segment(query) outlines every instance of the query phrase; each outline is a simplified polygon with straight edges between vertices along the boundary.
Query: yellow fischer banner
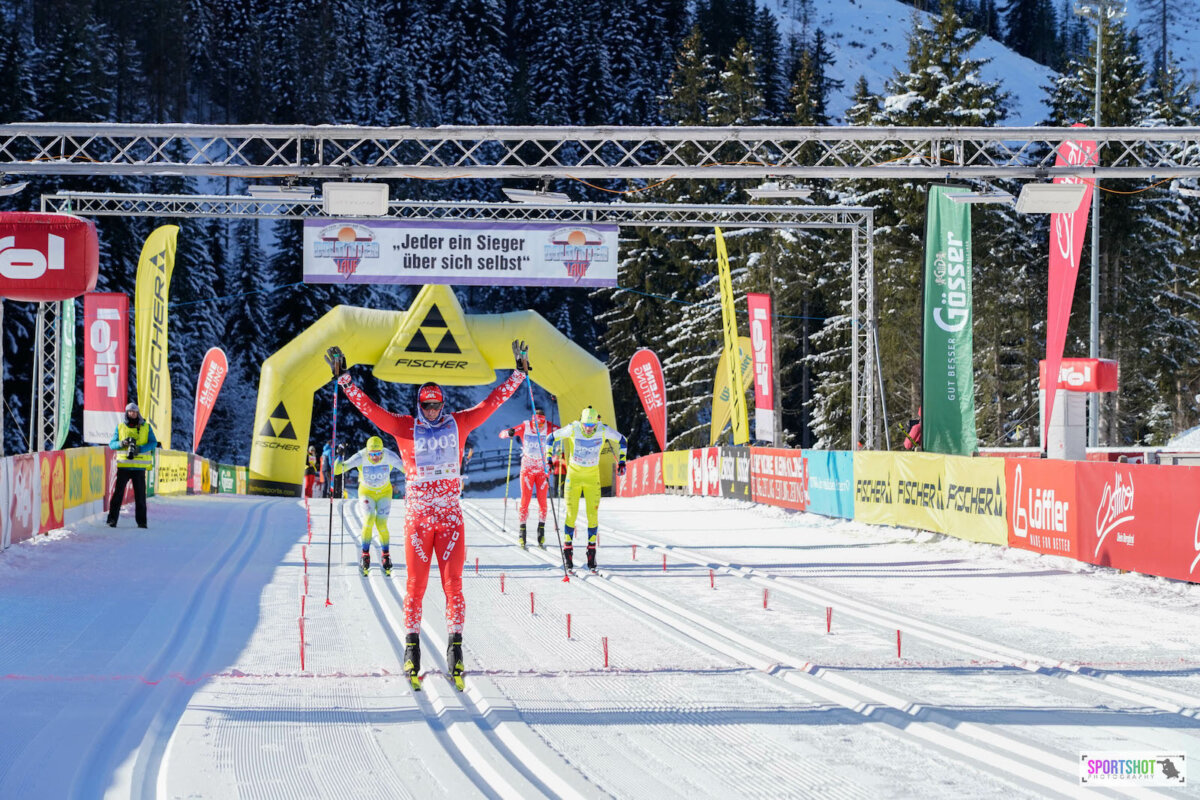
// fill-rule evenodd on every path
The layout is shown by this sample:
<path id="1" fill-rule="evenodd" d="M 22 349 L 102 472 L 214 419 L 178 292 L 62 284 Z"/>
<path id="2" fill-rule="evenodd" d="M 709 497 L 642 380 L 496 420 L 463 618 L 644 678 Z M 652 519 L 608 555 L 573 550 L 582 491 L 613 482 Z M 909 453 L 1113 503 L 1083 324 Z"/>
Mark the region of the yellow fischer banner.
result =
<path id="1" fill-rule="evenodd" d="M 710 424 L 710 446 L 716 445 L 718 438 L 730 421 L 732 413 L 729 379 L 731 373 L 728 363 L 728 351 L 723 349 L 714 378 L 714 390 L 712 404 L 712 418 Z M 738 337 L 738 344 L 740 353 L 742 378 L 744 387 L 753 385 L 754 369 L 751 341 L 750 337 Z"/>
<path id="2" fill-rule="evenodd" d="M 897 453 L 895 459 L 897 476 L 893 524 L 923 530 L 945 533 L 946 486 L 944 478 L 944 455 L 932 453 Z"/>
<path id="3" fill-rule="evenodd" d="M 157 474 L 156 495 L 173 494 L 186 494 L 189 462 L 190 455 L 184 452 L 161 450 L 157 450 Z"/>
<path id="4" fill-rule="evenodd" d="M 733 444 L 746 444 L 749 440 L 749 428 L 744 384 L 741 371 L 736 368 L 737 361 L 735 355 L 738 340 L 734 298 L 727 250 L 720 228 L 714 227 L 718 260 L 722 315 L 724 347 L 730 386 L 732 390 L 730 411 L 733 429 Z"/>
<path id="5" fill-rule="evenodd" d="M 895 487 L 897 470 L 894 453 L 870 451 L 855 451 L 853 455 L 853 474 L 855 490 L 854 503 L 854 520 L 867 523 L 891 525 L 896 524 L 894 509 L 896 493 Z"/>
<path id="6" fill-rule="evenodd" d="M 690 451 L 667 451 L 662 454 L 663 481 L 666 487 L 678 489 L 682 489 L 688 485 L 688 464 Z"/>
<path id="7" fill-rule="evenodd" d="M 172 400 L 168 361 L 168 297 L 177 244 L 178 226 L 166 225 L 158 228 L 147 238 L 140 256 L 135 293 L 135 328 L 137 379 L 137 401 L 143 417 L 150 422 L 162 448 L 171 449 L 171 414 Z"/>
<path id="8" fill-rule="evenodd" d="M 945 456 L 945 479 L 947 490 L 945 517 L 946 533 L 957 538 L 1002 545 L 1008 545 L 1008 534 L 1006 515 L 1006 503 L 1007 495 L 1004 464 L 1002 458 Z"/>

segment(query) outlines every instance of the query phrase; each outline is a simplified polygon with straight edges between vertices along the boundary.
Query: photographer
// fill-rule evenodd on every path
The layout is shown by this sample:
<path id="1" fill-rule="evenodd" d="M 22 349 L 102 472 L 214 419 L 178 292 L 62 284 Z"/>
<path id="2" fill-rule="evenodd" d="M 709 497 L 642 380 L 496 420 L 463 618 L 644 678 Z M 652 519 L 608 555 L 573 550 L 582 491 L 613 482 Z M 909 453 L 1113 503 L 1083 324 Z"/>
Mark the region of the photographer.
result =
<path id="1" fill-rule="evenodd" d="M 125 412 L 125 417 L 117 427 L 110 442 L 110 449 L 117 451 L 116 462 L 116 477 L 113 492 L 110 498 L 107 523 L 109 527 L 116 527 L 127 484 L 133 482 L 135 501 L 135 518 L 139 528 L 147 528 L 146 495 L 146 473 L 153 465 L 153 452 L 157 445 L 157 440 L 150 424 L 141 417 L 138 407 L 135 403 L 128 403 Z"/>

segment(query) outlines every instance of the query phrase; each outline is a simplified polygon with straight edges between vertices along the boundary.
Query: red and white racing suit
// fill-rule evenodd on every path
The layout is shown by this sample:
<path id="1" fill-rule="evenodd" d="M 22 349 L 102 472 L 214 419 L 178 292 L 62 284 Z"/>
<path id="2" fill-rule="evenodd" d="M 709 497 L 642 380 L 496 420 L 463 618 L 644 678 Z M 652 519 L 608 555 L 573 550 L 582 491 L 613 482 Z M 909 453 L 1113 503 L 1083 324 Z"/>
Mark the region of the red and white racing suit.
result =
<path id="1" fill-rule="evenodd" d="M 515 370 L 508 379 L 491 391 L 481 403 L 469 409 L 442 415 L 433 423 L 426 421 L 419 410 L 416 416 L 394 414 L 381 408 L 355 385 L 347 372 L 337 380 L 350 401 L 383 432 L 393 436 L 405 466 L 406 490 L 405 548 L 407 579 L 404 609 L 406 633 L 418 633 L 431 559 L 436 556 L 446 599 L 446 617 L 449 633 L 462 633 L 465 617 L 465 602 L 462 591 L 462 570 L 466 555 L 463 518 L 460 500 L 462 488 L 459 470 L 466 436 L 485 421 L 523 382 L 525 374 Z"/>
<path id="2" fill-rule="evenodd" d="M 545 460 L 550 451 L 550 434 L 559 427 L 546 422 L 541 425 L 539 445 L 539 432 L 530 419 L 515 428 L 522 442 L 520 475 L 521 495 L 518 518 L 520 524 L 526 524 L 531 497 L 536 493 L 539 505 L 539 522 L 545 523 L 547 511 L 547 499 L 549 483 Z M 500 438 L 509 438 L 508 429 L 501 431 Z"/>

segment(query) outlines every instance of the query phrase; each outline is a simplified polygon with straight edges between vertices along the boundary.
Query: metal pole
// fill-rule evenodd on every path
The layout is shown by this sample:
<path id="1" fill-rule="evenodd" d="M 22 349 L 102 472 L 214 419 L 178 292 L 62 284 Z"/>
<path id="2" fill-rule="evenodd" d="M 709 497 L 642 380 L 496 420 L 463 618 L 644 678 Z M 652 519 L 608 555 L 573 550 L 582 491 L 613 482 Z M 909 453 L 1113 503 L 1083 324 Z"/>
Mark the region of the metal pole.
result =
<path id="1" fill-rule="evenodd" d="M 1100 193 L 1099 178 L 1094 179 L 1092 199 L 1092 241 L 1090 271 L 1091 282 L 1090 293 L 1089 356 L 1094 359 L 1099 358 L 1099 258 L 1100 236 Z M 1096 24 L 1097 28 L 1095 77 L 1095 94 L 1094 127 L 1099 127 L 1101 123 L 1101 80 L 1104 9 L 1097 8 Z M 1092 447 L 1098 447 L 1098 425 L 1100 394 L 1088 393 L 1089 417 L 1088 445 Z"/>

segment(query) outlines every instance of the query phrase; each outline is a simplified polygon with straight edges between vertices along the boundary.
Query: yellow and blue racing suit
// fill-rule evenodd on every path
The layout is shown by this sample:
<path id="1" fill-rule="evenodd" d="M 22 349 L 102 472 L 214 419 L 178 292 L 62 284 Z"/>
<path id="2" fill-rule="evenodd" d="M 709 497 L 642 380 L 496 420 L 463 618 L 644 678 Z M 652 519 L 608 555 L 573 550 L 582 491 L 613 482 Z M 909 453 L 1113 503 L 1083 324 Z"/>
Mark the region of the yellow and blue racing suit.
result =
<path id="1" fill-rule="evenodd" d="M 553 432 L 551 439 L 554 452 L 561 452 L 565 446 L 571 449 L 567 468 L 565 496 L 566 502 L 565 537 L 564 549 L 569 564 L 580 495 L 585 499 L 588 528 L 588 565 L 594 565 L 598 523 L 598 509 L 601 492 L 599 470 L 600 455 L 605 443 L 611 443 L 617 451 L 618 462 L 624 464 L 626 458 L 627 442 L 623 434 L 599 422 L 591 435 L 585 434 L 581 422 L 575 421 Z"/>
<path id="2" fill-rule="evenodd" d="M 387 525 L 393 492 L 389 476 L 393 468 L 403 472 L 403 463 L 400 455 L 384 447 L 382 459 L 376 464 L 367 459 L 365 449 L 357 452 L 344 462 L 338 460 L 334 466 L 334 474 L 338 475 L 353 468 L 359 468 L 358 501 L 364 511 L 364 523 L 361 535 L 362 553 L 368 553 L 373 529 L 378 530 L 381 552 L 388 555 L 390 544 L 390 533 Z"/>

